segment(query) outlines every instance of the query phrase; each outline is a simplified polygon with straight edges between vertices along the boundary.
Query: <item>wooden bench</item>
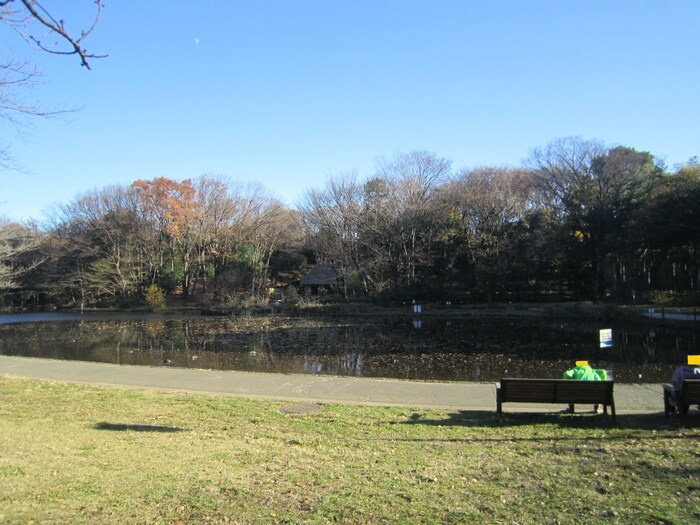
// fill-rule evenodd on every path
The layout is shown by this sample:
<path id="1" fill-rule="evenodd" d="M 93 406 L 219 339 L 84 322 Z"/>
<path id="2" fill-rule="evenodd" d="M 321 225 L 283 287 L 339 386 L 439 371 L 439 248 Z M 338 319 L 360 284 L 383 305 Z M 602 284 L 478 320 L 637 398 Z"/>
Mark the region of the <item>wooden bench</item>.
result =
<path id="1" fill-rule="evenodd" d="M 537 403 L 550 403 L 574 405 L 584 403 L 582 404 L 602 405 L 606 414 L 609 405 L 611 417 L 614 423 L 616 417 L 613 393 L 614 381 L 593 381 L 552 379 L 502 378 L 497 388 L 497 413 L 502 413 L 502 404 L 508 402 Z"/>
<path id="2" fill-rule="evenodd" d="M 681 391 L 675 391 L 672 384 L 663 384 L 664 398 L 664 406 L 665 416 L 668 417 L 671 412 L 675 412 L 676 408 L 682 417 L 686 416 L 688 412 L 690 405 L 695 404 L 700 404 L 700 380 L 694 379 L 685 379 L 682 384 Z"/>

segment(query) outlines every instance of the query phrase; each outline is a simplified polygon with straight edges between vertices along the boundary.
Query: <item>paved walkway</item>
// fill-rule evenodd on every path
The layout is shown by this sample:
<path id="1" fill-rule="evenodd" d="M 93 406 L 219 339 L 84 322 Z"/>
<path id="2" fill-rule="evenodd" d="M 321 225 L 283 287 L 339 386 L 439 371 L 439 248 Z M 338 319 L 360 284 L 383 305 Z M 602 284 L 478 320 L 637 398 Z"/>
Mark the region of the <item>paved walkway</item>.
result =
<path id="1" fill-rule="evenodd" d="M 344 403 L 423 408 L 436 408 L 495 411 L 495 384 L 463 382 L 420 382 L 416 381 L 311 375 L 282 374 L 135 366 L 8 356 L 0 356 L 0 377 L 18 377 L 95 385 L 242 396 L 303 402 Z M 663 412 L 662 386 L 658 384 L 615 384 L 616 413 L 623 414 Z M 557 411 L 562 409 L 555 405 L 505 404 L 504 412 L 529 410 Z"/>

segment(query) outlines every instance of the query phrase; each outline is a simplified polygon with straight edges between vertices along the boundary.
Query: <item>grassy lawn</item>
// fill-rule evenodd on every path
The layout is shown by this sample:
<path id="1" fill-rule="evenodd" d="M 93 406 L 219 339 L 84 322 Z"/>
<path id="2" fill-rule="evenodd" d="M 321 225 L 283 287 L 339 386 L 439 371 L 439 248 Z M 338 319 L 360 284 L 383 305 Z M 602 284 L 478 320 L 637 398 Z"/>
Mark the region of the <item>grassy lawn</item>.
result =
<path id="1" fill-rule="evenodd" d="M 618 415 L 619 427 L 612 428 L 606 416 L 510 413 L 499 418 L 489 412 L 460 412 L 335 405 L 317 406 L 221 397 L 93 387 L 14 379 L 0 378 L 0 523 L 134 524 L 139 523 L 563 523 L 700 523 L 700 415 L 694 410 L 685 427 L 660 415 L 638 416 Z"/>

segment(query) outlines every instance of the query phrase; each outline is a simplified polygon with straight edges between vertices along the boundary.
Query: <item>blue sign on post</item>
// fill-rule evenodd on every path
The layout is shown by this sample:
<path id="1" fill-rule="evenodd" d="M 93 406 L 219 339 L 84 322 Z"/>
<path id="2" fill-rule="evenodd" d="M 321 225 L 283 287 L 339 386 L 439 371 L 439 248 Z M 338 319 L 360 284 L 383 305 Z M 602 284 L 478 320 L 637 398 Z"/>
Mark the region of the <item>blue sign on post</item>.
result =
<path id="1" fill-rule="evenodd" d="M 612 329 L 601 329 L 599 333 L 600 348 L 608 348 L 612 347 L 613 342 L 612 333 Z"/>

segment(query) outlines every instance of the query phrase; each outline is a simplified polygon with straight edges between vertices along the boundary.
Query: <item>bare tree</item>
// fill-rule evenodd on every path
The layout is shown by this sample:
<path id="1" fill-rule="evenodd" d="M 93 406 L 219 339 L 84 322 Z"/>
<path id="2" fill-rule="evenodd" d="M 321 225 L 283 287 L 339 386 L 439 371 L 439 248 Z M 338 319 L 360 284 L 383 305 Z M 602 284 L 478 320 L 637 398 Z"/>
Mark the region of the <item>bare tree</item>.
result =
<path id="1" fill-rule="evenodd" d="M 13 289 L 18 287 L 18 277 L 39 265 L 43 261 L 32 257 L 25 258 L 25 256 L 36 250 L 40 245 L 42 238 L 36 229 L 0 219 L 0 291 Z"/>
<path id="2" fill-rule="evenodd" d="M 542 148 L 536 148 L 532 150 L 526 165 L 534 170 L 539 189 L 548 199 L 551 206 L 558 211 L 560 215 L 578 219 L 585 213 L 586 207 L 590 199 L 591 183 L 594 179 L 594 160 L 607 152 L 605 147 L 601 142 L 584 140 L 579 137 L 567 137 L 552 141 Z"/>
<path id="3" fill-rule="evenodd" d="M 62 267 L 64 274 L 73 274 L 71 282 L 80 281 L 83 291 L 100 296 L 125 296 L 136 293 L 149 274 L 146 255 L 152 243 L 145 237 L 149 232 L 138 220 L 139 199 L 135 189 L 121 186 L 111 186 L 103 189 L 89 191 L 70 203 L 57 208 L 53 221 L 52 238 L 57 244 L 54 255 L 63 260 L 60 264 L 55 260 L 54 265 Z"/>
<path id="4" fill-rule="evenodd" d="M 509 261 L 508 255 L 520 227 L 526 221 L 526 213 L 531 203 L 532 190 L 529 172 L 518 169 L 496 168 L 487 167 L 462 172 L 458 178 L 446 190 L 454 204 L 455 212 L 460 224 L 464 247 L 468 252 L 472 270 L 475 274 L 480 288 L 484 289 L 489 303 L 493 302 L 493 297 L 499 286 L 498 281 L 507 273 Z"/>
<path id="5" fill-rule="evenodd" d="M 386 180 L 389 196 L 384 203 L 384 208 L 391 218 L 389 231 L 384 232 L 395 239 L 393 246 L 398 249 L 395 271 L 400 272 L 406 285 L 416 282 L 418 266 L 427 264 L 440 220 L 440 215 L 435 208 L 439 203 L 435 197 L 437 190 L 450 174 L 451 162 L 426 151 L 414 151 L 409 153 L 398 155 L 390 161 L 380 161 L 377 172 L 377 178 Z"/>
<path id="6" fill-rule="evenodd" d="M 336 269 L 343 278 L 344 289 L 346 300 L 348 295 L 347 283 L 349 274 L 356 271 L 361 273 L 361 261 L 359 255 L 359 231 L 362 206 L 362 187 L 358 182 L 356 172 L 348 172 L 327 179 L 325 189 L 319 190 L 314 189 L 307 191 L 300 206 L 304 225 L 309 241 L 322 261 L 335 264 Z"/>
<path id="7" fill-rule="evenodd" d="M 239 196 L 238 203 L 241 209 L 240 242 L 250 249 L 251 276 L 250 285 L 250 297 L 262 298 L 266 297 L 268 284 L 270 261 L 273 253 L 285 243 L 291 234 L 291 225 L 296 221 L 296 217 L 279 201 L 271 196 L 260 186 L 256 184 L 248 187 L 245 193 Z"/>

